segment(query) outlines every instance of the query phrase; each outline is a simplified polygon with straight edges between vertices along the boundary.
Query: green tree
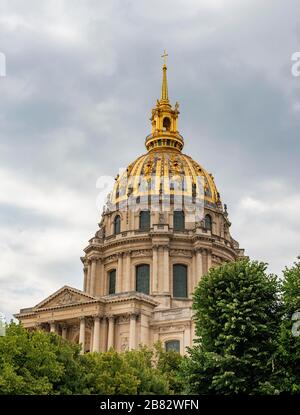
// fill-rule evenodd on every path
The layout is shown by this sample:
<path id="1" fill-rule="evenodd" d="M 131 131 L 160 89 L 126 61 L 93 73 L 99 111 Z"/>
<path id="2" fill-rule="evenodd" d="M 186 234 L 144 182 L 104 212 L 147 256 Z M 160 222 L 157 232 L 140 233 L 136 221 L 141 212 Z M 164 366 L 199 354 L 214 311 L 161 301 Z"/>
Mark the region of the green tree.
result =
<path id="1" fill-rule="evenodd" d="M 276 348 L 276 341 L 280 324 L 280 303 L 278 297 L 278 283 L 275 276 L 266 274 L 266 264 L 261 262 L 251 262 L 247 260 L 243 260 L 225 264 L 219 267 L 213 268 L 203 277 L 195 291 L 193 307 L 195 311 L 196 334 L 198 338 L 198 344 L 189 350 L 189 358 L 184 362 L 182 375 L 186 385 L 186 391 L 191 393 L 230 394 L 243 393 L 247 394 L 268 393 L 279 393 L 273 385 L 273 379 L 276 374 L 274 359 Z"/>
<path id="2" fill-rule="evenodd" d="M 170 391 L 175 394 L 179 394 L 183 393 L 184 389 L 184 382 L 180 375 L 181 371 L 181 367 L 185 358 L 177 352 L 173 350 L 165 351 L 162 346 L 161 342 L 159 342 L 154 345 L 155 354 L 156 358 L 156 366 L 159 371 L 166 376 L 167 380 L 168 379 Z"/>
<path id="3" fill-rule="evenodd" d="M 130 365 L 125 360 L 123 354 L 118 353 L 112 349 L 110 351 L 103 353 L 88 353 L 82 356 L 82 363 L 84 370 L 84 387 L 83 394 L 103 394 L 107 395 L 126 394 L 136 394 L 139 381 Z"/>
<path id="4" fill-rule="evenodd" d="M 39 330 L 35 331 L 31 331 L 25 330 L 22 326 L 12 323 L 7 327 L 6 336 L 0 337 L 0 394 L 44 394 L 73 393 L 80 390 L 80 382 L 76 385 L 80 379 L 79 348 L 65 341 L 55 334 L 50 334 Z"/>
<path id="5" fill-rule="evenodd" d="M 165 394 L 169 393 L 169 384 L 167 378 L 152 363 L 153 351 L 147 348 L 142 348 L 139 350 L 135 350 L 119 353 L 112 349 L 110 351 L 102 353 L 89 353 L 82 356 L 82 360 L 85 372 L 85 389 L 83 393 L 115 395 L 118 394 Z"/>
<path id="6" fill-rule="evenodd" d="M 281 372 L 278 381 L 278 386 L 283 392 L 296 393 L 300 393 L 300 335 L 297 336 L 298 332 L 293 333 L 292 329 L 296 321 L 292 319 L 295 312 L 300 312 L 300 256 L 291 268 L 286 267 L 283 273 L 282 295 L 283 305 L 283 316 L 279 339 L 278 357 L 281 367 Z"/>
<path id="7" fill-rule="evenodd" d="M 88 353 L 81 356 L 79 346 L 68 342 L 57 335 L 39 330 L 26 330 L 22 326 L 12 323 L 7 327 L 6 336 L 0 338 L 0 394 L 170 394 L 179 389 L 175 376 L 181 358 L 178 354 L 174 355 L 160 351 L 158 356 L 157 350 L 144 347 L 135 350 L 118 353 L 113 350 L 101 353 Z"/>
<path id="8" fill-rule="evenodd" d="M 162 372 L 157 366 L 155 356 L 155 351 L 153 348 L 141 347 L 138 349 L 125 352 L 124 357 L 130 366 L 134 371 L 135 375 L 139 380 L 139 385 L 137 389 L 137 394 L 167 394 L 171 393 L 169 381 L 167 374 Z"/>

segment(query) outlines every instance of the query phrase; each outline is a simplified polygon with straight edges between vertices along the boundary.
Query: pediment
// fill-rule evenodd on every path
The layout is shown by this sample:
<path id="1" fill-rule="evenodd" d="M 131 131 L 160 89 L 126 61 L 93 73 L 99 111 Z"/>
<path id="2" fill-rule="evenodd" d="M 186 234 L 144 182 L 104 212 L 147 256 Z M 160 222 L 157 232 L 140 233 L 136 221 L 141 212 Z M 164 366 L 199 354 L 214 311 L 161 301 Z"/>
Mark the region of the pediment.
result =
<path id="1" fill-rule="evenodd" d="M 75 288 L 67 286 L 65 286 L 60 289 L 45 299 L 34 307 L 35 309 L 39 309 L 56 307 L 76 304 L 83 303 L 96 300 L 96 298 L 81 291 Z"/>

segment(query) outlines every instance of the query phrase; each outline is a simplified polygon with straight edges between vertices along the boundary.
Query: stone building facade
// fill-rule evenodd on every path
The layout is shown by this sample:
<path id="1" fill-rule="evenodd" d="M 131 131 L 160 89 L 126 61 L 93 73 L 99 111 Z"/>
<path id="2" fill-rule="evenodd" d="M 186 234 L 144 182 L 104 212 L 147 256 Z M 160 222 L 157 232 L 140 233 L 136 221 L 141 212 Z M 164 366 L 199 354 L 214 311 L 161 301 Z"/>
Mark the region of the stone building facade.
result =
<path id="1" fill-rule="evenodd" d="M 115 185 L 103 211 L 97 232 L 84 250 L 85 254 L 82 258 L 84 279 L 83 291 L 66 285 L 32 308 L 22 309 L 16 316 L 27 329 L 40 328 L 57 333 L 64 338 L 82 344 L 82 351 L 105 351 L 112 347 L 119 351 L 136 348 L 141 344 L 150 346 L 159 340 L 164 344 L 167 350 L 172 349 L 185 353 L 186 347 L 191 346 L 194 338 L 194 325 L 192 317 L 192 292 L 202 276 L 210 267 L 238 259 L 245 254 L 229 233 L 230 225 L 226 208 L 222 203 L 212 175 L 190 157 L 182 153 L 184 141 L 178 130 L 179 105 L 171 106 L 168 95 L 167 66 L 164 62 L 161 96 L 151 114 L 151 134 L 146 137 L 146 153 L 130 164 L 124 172 L 116 177 Z"/>

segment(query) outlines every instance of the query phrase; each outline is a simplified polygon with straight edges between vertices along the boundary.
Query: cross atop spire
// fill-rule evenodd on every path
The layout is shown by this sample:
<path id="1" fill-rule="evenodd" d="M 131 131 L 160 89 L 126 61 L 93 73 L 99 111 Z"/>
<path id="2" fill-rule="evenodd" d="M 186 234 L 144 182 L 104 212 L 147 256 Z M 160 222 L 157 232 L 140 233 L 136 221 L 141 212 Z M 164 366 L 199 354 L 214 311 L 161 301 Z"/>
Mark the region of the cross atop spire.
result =
<path id="1" fill-rule="evenodd" d="M 164 54 L 161 56 L 164 60 L 163 68 L 163 74 L 162 87 L 162 91 L 161 100 L 164 101 L 168 101 L 168 91 L 167 76 L 166 71 L 167 73 L 166 59 L 168 55 L 166 52 L 166 50 L 164 50 Z"/>
<path id="2" fill-rule="evenodd" d="M 166 50 L 164 50 L 164 54 L 160 56 L 164 59 L 164 66 L 166 66 L 168 54 L 167 55 Z"/>

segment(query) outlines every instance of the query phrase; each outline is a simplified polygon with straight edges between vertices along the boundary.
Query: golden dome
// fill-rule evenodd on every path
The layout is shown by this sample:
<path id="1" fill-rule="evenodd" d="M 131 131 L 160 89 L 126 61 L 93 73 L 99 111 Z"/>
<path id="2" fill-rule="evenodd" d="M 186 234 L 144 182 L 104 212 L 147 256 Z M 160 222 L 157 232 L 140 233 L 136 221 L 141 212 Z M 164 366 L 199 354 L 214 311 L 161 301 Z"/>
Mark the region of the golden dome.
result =
<path id="1" fill-rule="evenodd" d="M 109 201 L 113 210 L 127 207 L 131 203 L 138 204 L 144 201 L 149 204 L 149 196 L 152 204 L 157 197 L 158 202 L 168 198 L 172 204 L 172 199 L 183 197 L 192 203 L 203 201 L 206 206 L 215 207 L 220 198 L 212 176 L 202 167 L 190 157 L 181 152 L 184 145 L 184 141 L 177 128 L 179 109 L 177 101 L 173 109 L 168 98 L 167 71 L 166 61 L 164 62 L 163 69 L 162 91 L 160 100 L 157 100 L 156 106 L 152 110 L 151 122 L 152 130 L 151 134 L 146 137 L 145 143 L 148 153 L 141 156 L 132 163 L 128 167 L 122 174 L 117 176 L 115 185 Z M 168 56 L 165 52 L 163 57 Z"/>
<path id="2" fill-rule="evenodd" d="M 112 193 L 111 202 L 117 205 L 121 205 L 129 199 L 133 200 L 151 197 L 178 196 L 184 196 L 192 199 L 196 197 L 202 198 L 207 206 L 215 207 L 220 198 L 212 176 L 202 167 L 190 157 L 180 152 L 168 149 L 157 149 L 149 152 L 141 156 L 127 167 L 129 168 L 116 178 L 116 182 Z"/>

